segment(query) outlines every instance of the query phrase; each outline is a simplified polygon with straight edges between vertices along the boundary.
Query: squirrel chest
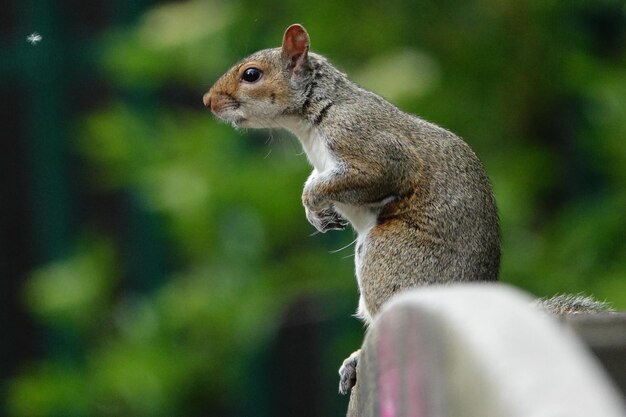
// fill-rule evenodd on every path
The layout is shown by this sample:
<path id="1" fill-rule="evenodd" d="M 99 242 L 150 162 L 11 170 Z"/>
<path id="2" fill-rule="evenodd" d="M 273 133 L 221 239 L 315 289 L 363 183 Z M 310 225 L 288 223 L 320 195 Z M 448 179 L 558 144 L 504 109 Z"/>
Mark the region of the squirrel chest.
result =
<path id="1" fill-rule="evenodd" d="M 292 132 L 297 136 L 301 143 L 309 161 L 318 173 L 322 173 L 334 169 L 338 164 L 337 158 L 332 153 L 327 145 L 327 141 L 319 130 L 303 123 L 299 120 L 295 118 L 286 118 L 281 122 L 282 127 Z"/>
<path id="2" fill-rule="evenodd" d="M 303 123 L 299 120 L 294 118 L 285 118 L 281 123 L 282 127 L 290 131 L 296 135 L 301 143 L 309 161 L 315 170 L 309 179 L 310 181 L 329 172 L 338 167 L 341 163 L 338 158 L 328 147 L 328 140 L 325 138 L 320 130 Z M 335 203 L 335 207 L 338 212 L 349 221 L 361 239 L 363 239 L 367 233 L 376 223 L 378 215 L 381 209 L 387 201 L 384 200 L 378 203 L 366 205 L 354 205 L 342 203 Z"/>

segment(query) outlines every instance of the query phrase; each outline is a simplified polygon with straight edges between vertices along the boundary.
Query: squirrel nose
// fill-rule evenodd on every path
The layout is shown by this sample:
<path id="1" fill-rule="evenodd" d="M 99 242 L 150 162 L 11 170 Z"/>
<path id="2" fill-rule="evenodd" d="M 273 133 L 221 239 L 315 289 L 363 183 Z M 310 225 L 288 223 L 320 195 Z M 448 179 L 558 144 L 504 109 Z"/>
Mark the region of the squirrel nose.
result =
<path id="1" fill-rule="evenodd" d="M 203 102 L 206 108 L 207 108 L 212 111 L 211 106 L 211 93 L 209 90 L 203 97 Z"/>

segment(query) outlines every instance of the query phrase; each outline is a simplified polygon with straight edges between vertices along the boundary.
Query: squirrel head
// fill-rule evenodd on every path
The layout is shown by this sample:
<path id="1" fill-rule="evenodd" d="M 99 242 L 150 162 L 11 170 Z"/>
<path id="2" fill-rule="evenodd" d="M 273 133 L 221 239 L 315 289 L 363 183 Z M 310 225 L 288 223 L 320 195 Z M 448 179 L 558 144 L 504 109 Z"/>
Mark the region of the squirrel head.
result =
<path id="1" fill-rule="evenodd" d="M 238 127 L 273 127 L 277 119 L 297 108 L 302 96 L 302 90 L 313 74 L 309 60 L 309 37 L 304 27 L 298 24 L 293 24 L 286 30 L 281 47 L 259 51 L 242 60 L 223 75 L 203 97 L 204 105 L 212 111 L 217 117 Z"/>

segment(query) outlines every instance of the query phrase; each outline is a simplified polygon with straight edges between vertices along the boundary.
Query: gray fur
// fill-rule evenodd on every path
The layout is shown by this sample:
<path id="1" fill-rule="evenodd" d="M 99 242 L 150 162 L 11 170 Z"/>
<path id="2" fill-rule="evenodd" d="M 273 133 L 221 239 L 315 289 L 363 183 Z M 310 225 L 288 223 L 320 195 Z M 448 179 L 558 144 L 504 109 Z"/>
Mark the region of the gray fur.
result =
<path id="1" fill-rule="evenodd" d="M 582 294 L 562 294 L 547 298 L 543 298 L 535 300 L 534 305 L 539 308 L 547 312 L 559 316 L 575 314 L 613 312 L 614 311 L 609 303 L 597 300 L 590 296 L 586 296 Z"/>
<path id="2" fill-rule="evenodd" d="M 340 163 L 334 171 L 305 191 L 305 201 L 313 210 L 330 207 L 338 203 L 355 206 L 362 206 L 393 198 L 379 212 L 377 224 L 363 241 L 359 275 L 361 288 L 369 312 L 373 317 L 385 301 L 398 291 L 422 285 L 463 281 L 497 280 L 500 258 L 499 229 L 495 203 L 487 176 L 478 158 L 463 141 L 450 132 L 402 111 L 380 97 L 356 86 L 324 59 L 310 54 L 311 71 L 309 81 L 297 85 L 301 92 L 298 97 L 309 97 L 303 112 L 297 115 L 319 129 L 329 148 Z"/>

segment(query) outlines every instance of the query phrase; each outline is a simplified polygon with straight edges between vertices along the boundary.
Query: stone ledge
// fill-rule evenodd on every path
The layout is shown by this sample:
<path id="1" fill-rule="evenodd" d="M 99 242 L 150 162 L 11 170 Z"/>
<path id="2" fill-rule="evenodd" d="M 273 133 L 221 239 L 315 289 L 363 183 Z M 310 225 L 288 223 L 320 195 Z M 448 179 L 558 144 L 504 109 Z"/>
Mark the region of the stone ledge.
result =
<path id="1" fill-rule="evenodd" d="M 591 346 L 622 346 L 625 318 L 622 314 L 582 316 L 564 320 L 572 326 L 564 326 L 556 319 L 529 307 L 531 298 L 517 290 L 502 284 L 468 284 L 448 287 L 430 287 L 401 294 L 387 305 L 367 333 L 358 367 L 358 382 L 352 392 L 348 413 L 348 417 L 492 417 L 511 416 L 626 417 L 621 397 L 613 383 L 573 329 Z"/>

